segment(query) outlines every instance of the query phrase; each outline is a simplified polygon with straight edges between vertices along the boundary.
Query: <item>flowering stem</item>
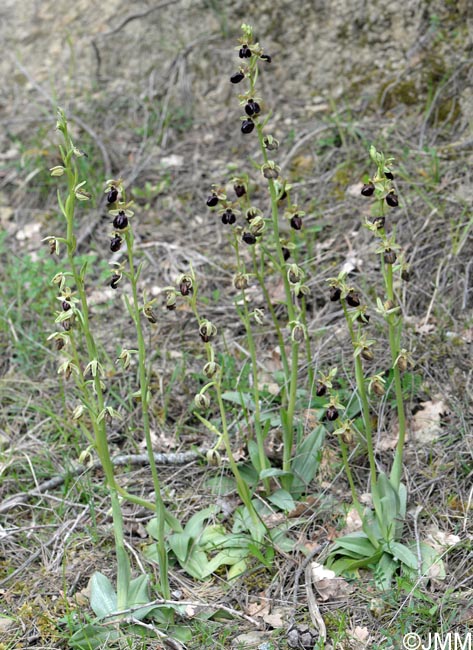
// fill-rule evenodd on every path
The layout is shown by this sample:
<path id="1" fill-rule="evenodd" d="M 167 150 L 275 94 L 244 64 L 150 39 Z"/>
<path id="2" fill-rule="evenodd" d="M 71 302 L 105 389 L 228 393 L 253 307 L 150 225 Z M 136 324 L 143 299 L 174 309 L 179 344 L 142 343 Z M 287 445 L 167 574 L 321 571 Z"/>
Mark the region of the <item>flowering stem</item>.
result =
<path id="1" fill-rule="evenodd" d="M 291 355 L 290 374 L 285 377 L 289 385 L 287 397 L 287 407 L 282 419 L 284 448 L 283 453 L 283 470 L 290 473 L 291 469 L 292 448 L 294 437 L 294 419 L 296 400 L 298 365 L 298 357 L 299 343 L 291 338 Z M 272 227 L 272 233 L 284 286 L 289 322 L 296 322 L 296 316 L 288 277 L 285 271 L 285 262 L 279 235 L 279 214 L 277 202 L 277 193 L 273 179 L 269 178 L 268 183 L 271 201 Z M 260 146 L 265 164 L 268 163 L 267 151 L 264 145 L 263 127 L 259 122 L 256 126 Z M 281 478 L 282 487 L 289 489 L 292 482 L 292 476 L 288 475 Z"/>
<path id="2" fill-rule="evenodd" d="M 405 440 L 406 428 L 406 422 L 403 397 L 400 371 L 397 362 L 399 351 L 399 344 L 402 325 L 402 319 L 393 313 L 387 315 L 389 338 L 393 372 L 396 401 L 399 427 L 399 436 L 394 459 L 390 475 L 390 480 L 397 491 L 400 485 L 402 472 L 403 452 Z M 384 276 L 388 300 L 394 302 L 393 273 L 391 264 L 386 264 Z"/>
<path id="3" fill-rule="evenodd" d="M 146 350 L 141 319 L 141 311 L 138 298 L 137 285 L 138 275 L 135 270 L 134 263 L 133 246 L 134 238 L 131 229 L 126 229 L 125 238 L 127 248 L 129 267 L 129 277 L 132 289 L 133 305 L 128 304 L 130 315 L 132 316 L 137 334 L 138 348 L 139 376 L 142 419 L 147 451 L 153 483 L 155 496 L 155 506 L 158 525 L 157 542 L 161 592 L 165 599 L 170 599 L 170 592 L 168 570 L 168 560 L 165 542 L 165 507 L 161 492 L 160 482 L 153 452 L 149 419 L 149 379 L 146 364 Z"/>

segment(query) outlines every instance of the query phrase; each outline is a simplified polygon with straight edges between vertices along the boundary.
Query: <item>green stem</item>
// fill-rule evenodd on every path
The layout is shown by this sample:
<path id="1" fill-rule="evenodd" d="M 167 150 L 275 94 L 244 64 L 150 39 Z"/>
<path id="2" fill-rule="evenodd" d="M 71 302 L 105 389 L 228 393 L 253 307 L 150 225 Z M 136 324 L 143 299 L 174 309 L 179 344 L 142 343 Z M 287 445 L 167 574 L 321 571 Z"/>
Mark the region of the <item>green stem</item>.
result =
<path id="1" fill-rule="evenodd" d="M 239 495 L 247 509 L 255 525 L 257 532 L 261 527 L 261 522 L 255 509 L 251 499 L 251 495 L 247 485 L 240 473 L 232 452 L 227 423 L 225 408 L 223 401 L 221 389 L 220 385 L 220 381 L 216 381 L 214 385 L 220 412 L 222 424 L 222 436 L 231 469 L 237 482 L 237 487 Z"/>
<path id="2" fill-rule="evenodd" d="M 294 438 L 294 419 L 296 400 L 298 365 L 298 355 L 299 343 L 291 338 L 291 356 L 290 375 L 285 377 L 289 385 L 288 400 L 286 414 L 282 419 L 284 448 L 283 453 L 283 471 L 291 472 L 292 447 Z M 289 280 L 285 271 L 285 262 L 280 240 L 279 227 L 279 214 L 277 200 L 277 194 L 273 179 L 268 179 L 268 183 L 271 201 L 272 229 L 273 240 L 276 250 L 284 286 L 289 322 L 296 322 L 296 314 L 291 292 Z M 264 161 L 268 163 L 267 151 L 264 145 L 264 139 L 262 125 L 258 122 L 257 127 L 258 138 Z M 283 476 L 281 480 L 282 485 L 285 489 L 289 489 L 292 482 L 292 476 Z"/>
<path id="3" fill-rule="evenodd" d="M 168 560 L 165 542 L 165 507 L 161 492 L 160 482 L 153 452 L 149 418 L 149 379 L 146 364 L 146 350 L 141 319 L 141 311 L 138 298 L 137 283 L 137 276 L 134 266 L 133 243 L 133 233 L 129 228 L 125 233 L 125 239 L 127 247 L 129 267 L 129 276 L 132 289 L 133 304 L 130 310 L 136 329 L 138 345 L 139 377 L 141 400 L 142 419 L 147 451 L 153 483 L 155 495 L 156 514 L 158 523 L 158 538 L 157 542 L 161 592 L 164 598 L 169 599 L 170 595 L 168 568 Z"/>
<path id="4" fill-rule="evenodd" d="M 123 519 L 117 494 L 117 486 L 107 438 L 105 418 L 97 422 L 97 415 L 103 412 L 105 405 L 101 382 L 100 371 L 98 367 L 93 377 L 97 409 L 90 408 L 89 413 L 93 423 L 96 450 L 103 467 L 112 505 L 112 511 L 117 562 L 117 588 L 118 608 L 122 609 L 127 606 L 128 596 L 128 587 L 130 579 L 130 565 L 124 546 Z M 89 361 L 98 361 L 97 348 L 89 324 L 89 316 L 88 305 L 84 282 L 85 269 L 79 271 L 74 258 L 76 243 L 74 232 L 75 194 L 78 178 L 77 166 L 73 160 L 73 144 L 68 132 L 67 123 L 64 118 L 62 130 L 66 149 L 63 155 L 63 160 L 68 182 L 68 196 L 64 205 L 67 228 L 66 236 L 68 260 L 80 300 L 81 309 L 78 315 L 86 344 Z M 94 400 L 91 394 L 87 401 L 91 406 Z M 84 389 L 87 390 L 87 384 L 83 382 Z"/>
<path id="5" fill-rule="evenodd" d="M 406 422 L 400 370 L 397 363 L 397 359 L 399 352 L 399 345 L 402 323 L 402 319 L 395 314 L 389 314 L 387 318 L 389 334 L 389 342 L 391 354 L 398 419 L 399 427 L 399 436 L 392 468 L 391 467 L 390 479 L 395 489 L 398 490 L 401 482 L 403 459 L 403 453 L 406 431 Z M 388 299 L 394 303 L 393 275 L 392 266 L 386 264 L 384 273 L 386 288 Z"/>
<path id="6" fill-rule="evenodd" d="M 371 419 L 369 404 L 364 377 L 361 357 L 357 354 L 354 358 L 355 368 L 355 377 L 359 396 L 361 404 L 365 433 L 370 469 L 370 475 L 371 487 L 375 509 L 378 510 L 379 505 L 379 501 L 377 483 L 377 473 L 373 441 L 373 437 Z M 344 298 L 341 302 L 346 321 L 348 325 L 353 346 L 355 346 L 355 334 L 346 303 Z"/>

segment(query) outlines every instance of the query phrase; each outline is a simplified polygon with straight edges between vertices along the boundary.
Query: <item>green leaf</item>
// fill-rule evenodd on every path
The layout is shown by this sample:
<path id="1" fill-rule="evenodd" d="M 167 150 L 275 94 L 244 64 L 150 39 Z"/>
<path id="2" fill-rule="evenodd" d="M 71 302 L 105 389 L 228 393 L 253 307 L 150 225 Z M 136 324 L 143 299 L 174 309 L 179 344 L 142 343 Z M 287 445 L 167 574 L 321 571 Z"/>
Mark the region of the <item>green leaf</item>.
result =
<path id="1" fill-rule="evenodd" d="M 261 464 L 260 462 L 258 446 L 255 440 L 249 440 L 247 445 L 248 447 L 248 451 L 251 462 L 253 466 L 259 474 L 261 471 Z"/>
<path id="2" fill-rule="evenodd" d="M 225 400 L 247 409 L 253 411 L 255 410 L 255 406 L 254 401 L 251 395 L 247 393 L 242 393 L 235 391 L 227 391 L 222 394 L 222 398 Z"/>
<path id="3" fill-rule="evenodd" d="M 295 507 L 295 501 L 290 493 L 283 489 L 278 489 L 272 494 L 268 497 L 268 500 L 280 509 L 286 512 L 292 511 Z"/>
<path id="4" fill-rule="evenodd" d="M 130 581 L 128 591 L 128 600 L 127 607 L 134 607 L 137 605 L 149 603 L 149 581 L 148 576 L 142 575 Z M 133 611 L 133 617 L 138 620 L 144 619 L 150 611 L 154 609 L 156 605 L 149 605 L 151 606 L 141 608 Z"/>
<path id="5" fill-rule="evenodd" d="M 228 580 L 232 580 L 239 577 L 241 575 L 245 572 L 247 568 L 247 564 L 245 560 L 243 559 L 238 562 L 232 566 L 228 573 Z"/>
<path id="6" fill-rule="evenodd" d="M 296 498 L 305 492 L 307 487 L 313 479 L 318 469 L 320 460 L 320 452 L 325 436 L 325 428 L 321 425 L 313 430 L 302 442 L 297 448 L 291 467 L 294 478 L 291 487 L 291 492 Z"/>
<path id="7" fill-rule="evenodd" d="M 408 547 L 403 544 L 394 541 L 387 544 L 387 549 L 394 557 L 398 559 L 409 568 L 417 570 L 418 566 L 418 562 L 417 558 Z"/>
<path id="8" fill-rule="evenodd" d="M 377 587 L 382 591 L 386 591 L 390 589 L 393 575 L 399 567 L 399 563 L 395 561 L 391 555 L 385 552 L 384 552 L 377 565 L 374 572 L 374 576 Z"/>
<path id="9" fill-rule="evenodd" d="M 292 474 L 292 472 L 286 471 L 273 467 L 262 470 L 259 475 L 260 480 L 267 478 L 275 477 L 280 476 L 288 476 Z"/>
<path id="10" fill-rule="evenodd" d="M 177 533 L 169 537 L 168 542 L 169 547 L 173 552 L 180 563 L 186 562 L 189 553 L 189 549 L 192 541 L 192 537 L 188 533 L 184 532 L 182 533 Z"/>
<path id="11" fill-rule="evenodd" d="M 121 637 L 119 631 L 110 627 L 89 624 L 80 629 L 71 636 L 68 642 L 71 647 L 80 650 L 95 650 L 99 648 L 109 647 L 109 643 L 117 640 Z"/>
<path id="12" fill-rule="evenodd" d="M 90 583 L 90 605 L 96 616 L 100 619 L 117 611 L 117 596 L 110 580 L 104 575 L 98 572 L 93 574 Z"/>
<path id="13" fill-rule="evenodd" d="M 360 532 L 355 532 L 336 539 L 334 547 L 338 548 L 346 549 L 365 557 L 369 557 L 373 556 L 376 550 L 364 533 Z"/>

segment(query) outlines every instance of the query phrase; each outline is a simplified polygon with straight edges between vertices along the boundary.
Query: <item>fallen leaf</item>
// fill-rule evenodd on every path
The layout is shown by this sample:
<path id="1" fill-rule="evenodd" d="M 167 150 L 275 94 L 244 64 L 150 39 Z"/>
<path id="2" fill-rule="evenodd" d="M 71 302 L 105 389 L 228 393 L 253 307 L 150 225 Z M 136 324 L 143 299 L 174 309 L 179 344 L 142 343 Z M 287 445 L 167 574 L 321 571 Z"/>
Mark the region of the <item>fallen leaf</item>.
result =
<path id="1" fill-rule="evenodd" d="M 438 553 L 442 553 L 445 549 L 456 545 L 461 542 L 461 538 L 457 535 L 440 530 L 433 525 L 427 530 L 427 539 L 430 544 Z"/>
<path id="2" fill-rule="evenodd" d="M 337 598 L 343 595 L 344 597 L 353 591 L 353 587 L 346 581 L 343 578 L 337 577 L 335 572 L 314 561 L 311 565 L 312 573 L 312 582 L 322 601 Z"/>
<path id="3" fill-rule="evenodd" d="M 441 416 L 448 413 L 449 409 L 443 400 L 439 398 L 434 401 L 429 401 L 422 403 L 422 409 L 416 412 L 413 418 L 411 430 L 417 443 L 426 444 L 431 442 L 437 439 L 441 432 Z"/>
<path id="4" fill-rule="evenodd" d="M 345 522 L 345 526 L 341 534 L 342 536 L 353 532 L 361 530 L 363 522 L 356 508 L 353 508 L 348 511 Z"/>
<path id="5" fill-rule="evenodd" d="M 369 631 L 367 627 L 356 626 L 354 629 L 349 631 L 348 634 L 351 638 L 350 647 L 354 650 L 360 650 L 367 647 L 368 641 L 370 636 Z"/>

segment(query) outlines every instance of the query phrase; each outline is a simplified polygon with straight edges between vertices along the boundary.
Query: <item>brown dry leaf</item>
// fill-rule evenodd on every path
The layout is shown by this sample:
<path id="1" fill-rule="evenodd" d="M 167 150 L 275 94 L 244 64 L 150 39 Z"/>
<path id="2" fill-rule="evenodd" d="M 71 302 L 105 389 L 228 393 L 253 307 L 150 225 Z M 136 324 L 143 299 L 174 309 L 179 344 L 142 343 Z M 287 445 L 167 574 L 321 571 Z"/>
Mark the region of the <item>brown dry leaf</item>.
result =
<path id="1" fill-rule="evenodd" d="M 459 536 L 454 534 L 439 530 L 435 525 L 431 525 L 428 530 L 427 539 L 430 544 L 438 553 L 442 553 L 445 549 L 457 545 L 462 540 Z"/>
<path id="2" fill-rule="evenodd" d="M 354 629 L 349 631 L 348 633 L 351 639 L 350 643 L 350 647 L 354 650 L 361 650 L 367 647 L 370 635 L 367 627 L 356 626 Z"/>
<path id="3" fill-rule="evenodd" d="M 342 536 L 362 529 L 362 520 L 359 514 L 355 508 L 351 508 L 347 513 L 345 526 L 341 534 Z"/>
<path id="4" fill-rule="evenodd" d="M 424 402 L 421 409 L 414 415 L 411 428 L 416 442 L 422 444 L 427 444 L 437 439 L 441 432 L 441 415 L 449 412 L 448 407 L 442 399 L 439 398 L 435 400 Z"/>
<path id="5" fill-rule="evenodd" d="M 291 614 L 291 610 L 280 607 L 274 607 L 271 612 L 271 613 L 263 615 L 263 619 L 265 623 L 275 629 L 284 627 L 286 626 Z"/>
<path id="6" fill-rule="evenodd" d="M 252 617 L 263 617 L 270 614 L 270 600 L 265 600 L 263 601 L 258 601 L 250 603 L 247 605 L 245 613 Z"/>
<path id="7" fill-rule="evenodd" d="M 353 591 L 353 586 L 343 579 L 336 576 L 335 572 L 316 562 L 312 562 L 311 566 L 312 572 L 312 579 L 313 585 L 317 591 L 322 601 L 325 601 L 343 596 L 344 597 Z"/>

